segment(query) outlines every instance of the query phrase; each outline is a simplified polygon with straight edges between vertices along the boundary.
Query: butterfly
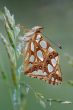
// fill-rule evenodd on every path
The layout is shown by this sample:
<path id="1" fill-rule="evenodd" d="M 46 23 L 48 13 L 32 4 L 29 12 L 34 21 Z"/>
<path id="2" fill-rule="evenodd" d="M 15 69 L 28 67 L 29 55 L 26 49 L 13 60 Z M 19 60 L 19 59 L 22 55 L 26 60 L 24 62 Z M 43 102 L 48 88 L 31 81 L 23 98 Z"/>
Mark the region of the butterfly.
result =
<path id="1" fill-rule="evenodd" d="M 36 26 L 32 28 L 29 32 L 25 33 L 24 38 L 24 42 L 26 42 L 26 44 L 23 52 L 24 58 L 24 73 L 29 76 L 35 78 L 41 79 L 46 81 L 50 84 L 57 84 L 62 81 L 61 71 L 59 63 L 59 55 L 56 51 L 56 50 L 51 47 L 51 45 L 48 40 L 46 40 L 42 34 L 42 31 L 43 27 L 41 26 Z"/>

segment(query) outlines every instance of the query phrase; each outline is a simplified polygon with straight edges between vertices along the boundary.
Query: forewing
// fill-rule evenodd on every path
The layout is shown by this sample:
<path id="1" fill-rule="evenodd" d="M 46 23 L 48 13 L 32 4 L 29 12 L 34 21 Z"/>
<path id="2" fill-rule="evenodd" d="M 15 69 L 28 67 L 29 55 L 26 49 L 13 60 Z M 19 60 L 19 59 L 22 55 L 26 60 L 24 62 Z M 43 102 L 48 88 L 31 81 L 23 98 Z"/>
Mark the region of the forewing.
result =
<path id="1" fill-rule="evenodd" d="M 29 41 L 26 46 L 24 50 L 25 59 L 24 62 L 24 68 L 25 66 L 24 71 L 24 73 L 29 76 L 36 78 L 42 79 L 48 81 L 48 82 L 53 84 L 57 83 L 57 85 L 59 81 L 62 81 L 60 68 L 59 65 L 59 57 L 57 52 L 51 47 L 50 43 L 46 41 L 43 37 L 40 32 L 36 32 L 38 33 L 34 33 L 34 34 Z"/>

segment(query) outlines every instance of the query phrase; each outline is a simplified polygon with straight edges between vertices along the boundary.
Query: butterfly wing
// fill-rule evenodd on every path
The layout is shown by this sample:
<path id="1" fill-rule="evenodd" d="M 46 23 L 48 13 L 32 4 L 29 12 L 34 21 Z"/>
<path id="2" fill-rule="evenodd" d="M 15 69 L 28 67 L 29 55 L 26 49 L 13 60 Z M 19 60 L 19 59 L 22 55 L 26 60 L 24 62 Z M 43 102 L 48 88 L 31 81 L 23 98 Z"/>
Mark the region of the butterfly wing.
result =
<path id="1" fill-rule="evenodd" d="M 24 58 L 25 56 L 24 63 L 24 68 L 25 66 L 24 71 L 24 73 L 29 76 L 36 78 L 42 79 L 49 82 L 49 83 L 56 84 L 54 83 L 58 84 L 58 82 L 62 81 L 61 72 L 59 64 L 59 58 L 58 54 L 51 46 L 49 42 L 45 40 L 43 36 L 42 36 L 40 32 L 35 32 L 34 34 L 27 43 L 25 48 L 24 51 Z"/>

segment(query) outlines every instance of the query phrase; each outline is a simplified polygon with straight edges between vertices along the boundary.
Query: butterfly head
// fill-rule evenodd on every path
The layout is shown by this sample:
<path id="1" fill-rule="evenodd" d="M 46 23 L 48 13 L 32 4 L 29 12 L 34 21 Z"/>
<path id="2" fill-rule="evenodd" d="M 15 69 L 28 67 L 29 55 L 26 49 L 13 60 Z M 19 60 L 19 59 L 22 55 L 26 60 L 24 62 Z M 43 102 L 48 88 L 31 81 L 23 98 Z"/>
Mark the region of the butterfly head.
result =
<path id="1" fill-rule="evenodd" d="M 32 31 L 37 32 L 42 32 L 40 31 L 44 28 L 41 26 L 36 26 L 32 28 Z"/>

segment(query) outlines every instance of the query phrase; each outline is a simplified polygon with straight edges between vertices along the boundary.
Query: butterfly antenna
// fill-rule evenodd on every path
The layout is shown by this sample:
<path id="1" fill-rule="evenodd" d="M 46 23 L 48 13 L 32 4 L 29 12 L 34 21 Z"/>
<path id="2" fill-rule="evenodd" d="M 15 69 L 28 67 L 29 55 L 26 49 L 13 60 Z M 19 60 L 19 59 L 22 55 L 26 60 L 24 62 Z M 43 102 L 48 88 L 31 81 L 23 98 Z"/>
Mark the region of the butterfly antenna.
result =
<path id="1" fill-rule="evenodd" d="M 62 49 L 62 47 L 60 43 L 56 43 L 43 34 L 47 39 L 55 45 L 60 49 Z"/>

